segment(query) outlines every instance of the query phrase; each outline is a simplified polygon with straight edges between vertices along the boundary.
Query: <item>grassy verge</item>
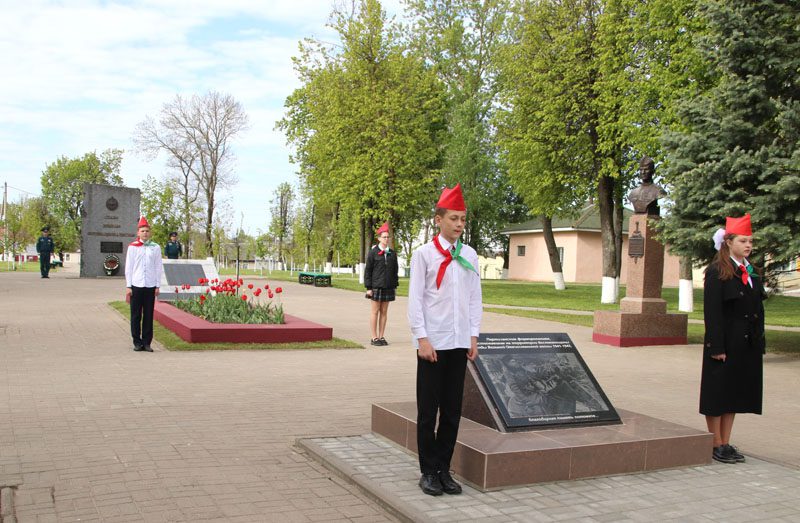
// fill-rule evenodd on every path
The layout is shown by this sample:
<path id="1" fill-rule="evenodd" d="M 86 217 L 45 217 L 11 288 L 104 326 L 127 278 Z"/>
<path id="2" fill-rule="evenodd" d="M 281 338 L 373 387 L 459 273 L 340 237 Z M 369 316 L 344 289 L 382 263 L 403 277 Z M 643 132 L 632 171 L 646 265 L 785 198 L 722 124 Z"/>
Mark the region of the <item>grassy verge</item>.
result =
<path id="1" fill-rule="evenodd" d="M 618 310 L 619 304 L 600 304 L 601 289 L 600 285 L 580 284 L 570 284 L 564 291 L 557 291 L 551 283 L 543 283 L 502 280 L 482 280 L 483 303 L 489 305 L 504 305 L 587 311 L 602 310 Z M 771 296 L 765 303 L 765 316 L 769 325 L 800 327 L 800 298 L 783 296 Z M 364 286 L 358 282 L 358 278 L 350 275 L 332 275 L 332 287 L 364 293 Z M 668 312 L 678 312 L 678 288 L 663 288 L 662 296 L 667 302 Z M 287 271 L 265 271 L 262 277 L 277 281 L 297 281 L 297 272 L 291 274 Z M 694 289 L 695 311 L 689 314 L 689 318 L 703 320 L 703 289 Z M 408 296 L 408 278 L 400 278 L 397 296 Z M 241 271 L 242 277 L 261 276 L 259 271 Z M 620 287 L 621 297 L 625 297 L 625 287 Z M 230 269 L 225 274 L 231 274 Z"/>
<path id="2" fill-rule="evenodd" d="M 545 320 L 589 327 L 593 326 L 593 316 L 587 315 L 579 315 L 530 310 L 485 307 L 484 310 L 488 312 Z M 767 351 L 773 353 L 785 353 L 800 355 L 800 332 L 768 330 L 766 334 L 767 342 Z M 693 344 L 699 344 L 703 342 L 704 328 L 702 324 L 688 324 L 688 343 Z"/>
<path id="3" fill-rule="evenodd" d="M 171 331 L 156 321 L 154 325 L 154 338 L 168 350 L 181 351 L 212 350 L 290 350 L 342 348 L 347 349 L 363 349 L 364 345 L 338 338 L 315 342 L 278 343 L 269 344 L 211 343 L 194 343 L 186 342 Z M 108 304 L 129 321 L 130 317 L 130 306 L 124 301 L 113 301 Z"/>
<path id="4" fill-rule="evenodd" d="M 38 261 L 34 262 L 20 262 L 16 263 L 15 268 L 12 268 L 10 262 L 0 261 L 0 272 L 40 272 L 40 265 Z M 51 267 L 51 272 L 56 272 L 58 269 L 58 267 Z"/>

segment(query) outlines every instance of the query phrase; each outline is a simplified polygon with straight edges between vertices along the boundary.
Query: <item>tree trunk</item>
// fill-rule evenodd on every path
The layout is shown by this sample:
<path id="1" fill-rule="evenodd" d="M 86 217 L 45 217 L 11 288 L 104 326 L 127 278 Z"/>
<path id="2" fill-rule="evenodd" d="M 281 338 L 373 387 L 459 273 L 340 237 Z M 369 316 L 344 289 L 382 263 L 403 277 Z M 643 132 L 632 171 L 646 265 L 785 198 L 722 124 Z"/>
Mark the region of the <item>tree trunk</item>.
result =
<path id="1" fill-rule="evenodd" d="M 562 266 L 552 228 L 552 217 L 542 214 L 543 232 L 544 239 L 547 247 L 551 268 L 553 275 L 554 283 L 556 290 L 566 290 L 564 279 Z"/>
<path id="2" fill-rule="evenodd" d="M 692 261 L 690 257 L 681 257 L 679 264 L 679 311 L 684 312 L 693 312 L 693 292 Z"/>
<path id="3" fill-rule="evenodd" d="M 616 270 L 616 240 L 613 222 L 614 216 L 614 179 L 608 176 L 604 176 L 599 179 L 598 186 L 598 199 L 601 227 L 602 259 L 602 286 L 601 303 L 615 303 Z"/>
<path id="4" fill-rule="evenodd" d="M 614 215 L 615 249 L 615 269 L 616 275 L 615 279 L 614 300 L 615 302 L 619 300 L 619 293 L 621 273 L 622 257 L 623 251 L 622 247 L 623 241 L 623 232 L 624 210 L 622 203 L 623 194 L 619 190 L 614 192 L 616 193 Z"/>

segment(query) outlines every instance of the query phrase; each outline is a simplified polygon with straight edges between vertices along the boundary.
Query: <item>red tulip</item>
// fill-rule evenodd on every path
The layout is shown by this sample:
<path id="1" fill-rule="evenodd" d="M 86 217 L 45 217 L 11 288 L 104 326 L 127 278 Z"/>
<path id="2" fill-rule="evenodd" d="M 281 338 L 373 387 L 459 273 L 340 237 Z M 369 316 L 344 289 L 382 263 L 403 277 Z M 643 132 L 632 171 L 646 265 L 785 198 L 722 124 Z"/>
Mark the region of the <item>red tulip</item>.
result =
<path id="1" fill-rule="evenodd" d="M 275 290 L 275 292 L 279 294 L 282 293 L 282 287 L 277 287 Z"/>
<path id="2" fill-rule="evenodd" d="M 206 296 L 205 295 L 201 295 L 200 297 L 200 301 L 201 303 L 205 301 L 206 300 Z"/>
<path id="3" fill-rule="evenodd" d="M 198 280 L 198 284 L 202 285 L 204 282 L 204 278 L 199 278 Z"/>
<path id="4" fill-rule="evenodd" d="M 175 292 L 176 294 L 180 292 L 179 291 L 178 287 L 175 287 Z"/>
<path id="5" fill-rule="evenodd" d="M 254 285 L 253 284 L 249 284 L 247 285 L 248 289 L 253 289 Z"/>
<path id="6" fill-rule="evenodd" d="M 260 295 L 262 291 L 260 288 L 256 288 L 258 289 L 255 289 L 254 294 L 256 296 L 260 296 Z"/>
<path id="7" fill-rule="evenodd" d="M 242 295 L 242 300 L 246 301 L 247 299 L 247 295 Z"/>
<path id="8" fill-rule="evenodd" d="M 270 288 L 270 287 L 267 283 L 264 287 L 265 290 L 269 290 Z"/>
<path id="9" fill-rule="evenodd" d="M 207 288 L 206 290 L 206 294 L 209 294 L 211 290 L 211 288 Z"/>
<path id="10" fill-rule="evenodd" d="M 243 279 L 239 279 L 238 282 L 241 286 L 243 283 Z"/>
<path id="11" fill-rule="evenodd" d="M 268 291 L 268 296 L 271 300 L 274 297 L 273 293 L 271 292 L 273 291 Z"/>

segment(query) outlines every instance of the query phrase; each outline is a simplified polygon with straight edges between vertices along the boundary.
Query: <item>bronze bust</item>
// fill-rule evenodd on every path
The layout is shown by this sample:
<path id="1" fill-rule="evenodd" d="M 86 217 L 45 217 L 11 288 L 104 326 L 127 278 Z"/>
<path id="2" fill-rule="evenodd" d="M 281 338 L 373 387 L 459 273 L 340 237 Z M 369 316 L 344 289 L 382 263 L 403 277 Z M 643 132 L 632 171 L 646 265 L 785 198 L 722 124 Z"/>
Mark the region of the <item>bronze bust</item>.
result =
<path id="1" fill-rule="evenodd" d="M 639 169 L 641 184 L 632 190 L 628 197 L 629 200 L 633 206 L 636 214 L 646 214 L 656 216 L 660 216 L 660 209 L 658 205 L 658 199 L 667 195 L 666 191 L 659 185 L 653 183 L 654 167 L 654 161 L 650 158 L 646 156 L 641 159 Z"/>

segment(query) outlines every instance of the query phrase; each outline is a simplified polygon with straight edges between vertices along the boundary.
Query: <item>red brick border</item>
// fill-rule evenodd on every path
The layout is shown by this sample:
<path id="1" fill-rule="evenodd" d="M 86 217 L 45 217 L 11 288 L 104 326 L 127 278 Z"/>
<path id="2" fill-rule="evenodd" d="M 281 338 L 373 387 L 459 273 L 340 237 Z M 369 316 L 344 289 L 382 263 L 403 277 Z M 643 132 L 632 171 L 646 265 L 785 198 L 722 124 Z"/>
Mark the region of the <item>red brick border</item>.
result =
<path id="1" fill-rule="evenodd" d="M 157 301 L 155 305 L 154 319 L 172 331 L 185 341 L 193 343 L 274 343 L 319 341 L 332 339 L 333 328 L 285 314 L 285 324 L 222 324 L 212 323 L 181 310 L 168 303 Z"/>

